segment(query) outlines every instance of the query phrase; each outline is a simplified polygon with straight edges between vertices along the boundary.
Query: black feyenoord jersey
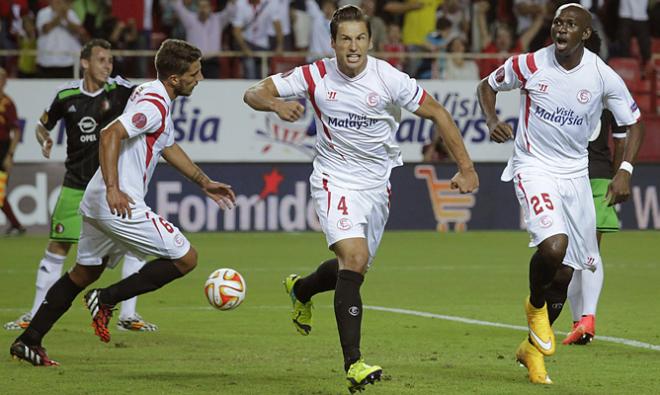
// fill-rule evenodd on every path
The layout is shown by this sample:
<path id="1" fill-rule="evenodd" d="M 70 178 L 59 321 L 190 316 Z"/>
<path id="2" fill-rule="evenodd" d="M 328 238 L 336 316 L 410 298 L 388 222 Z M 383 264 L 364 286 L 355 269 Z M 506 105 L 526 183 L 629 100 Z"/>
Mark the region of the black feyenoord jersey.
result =
<path id="1" fill-rule="evenodd" d="M 589 178 L 598 178 L 611 179 L 614 173 L 613 168 L 613 158 L 608 144 L 610 131 L 613 134 L 626 134 L 626 127 L 618 127 L 612 113 L 608 110 L 603 110 L 600 121 L 600 132 L 597 138 L 588 144 Z"/>
<path id="2" fill-rule="evenodd" d="M 40 124 L 49 131 L 53 129 L 59 120 L 63 120 L 65 126 L 67 139 L 67 157 L 65 162 L 66 172 L 63 185 L 67 187 L 78 189 L 85 189 L 89 181 L 95 173 L 99 165 L 98 152 L 100 130 L 121 115 L 132 92 L 136 85 L 118 76 L 109 79 L 102 89 L 91 93 L 84 90 L 82 80 L 72 82 L 60 88 L 49 108 L 45 111 L 40 119 Z"/>

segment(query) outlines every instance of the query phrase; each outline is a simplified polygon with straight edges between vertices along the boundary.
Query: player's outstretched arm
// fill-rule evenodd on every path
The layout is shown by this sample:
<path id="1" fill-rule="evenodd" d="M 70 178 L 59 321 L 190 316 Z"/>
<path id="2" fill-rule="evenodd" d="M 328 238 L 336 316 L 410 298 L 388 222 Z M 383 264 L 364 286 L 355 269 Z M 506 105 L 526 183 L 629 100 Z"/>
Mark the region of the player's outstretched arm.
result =
<path id="1" fill-rule="evenodd" d="M 119 189 L 118 166 L 118 161 L 121 144 L 121 140 L 129 138 L 128 134 L 120 121 L 115 121 L 100 132 L 99 158 L 100 166 L 106 188 L 106 199 L 112 214 L 125 218 L 131 218 L 132 217 L 130 204 L 134 204 L 133 199 Z"/>
<path id="2" fill-rule="evenodd" d="M 244 95 L 244 102 L 256 111 L 267 111 L 274 112 L 283 120 L 293 122 L 299 119 L 304 113 L 304 108 L 298 101 L 285 101 L 279 98 L 279 94 L 275 85 L 271 78 L 269 77 L 247 89 Z"/>
<path id="3" fill-rule="evenodd" d="M 496 98 L 497 92 L 492 88 L 488 82 L 488 77 L 486 77 L 478 84 L 477 91 L 477 95 L 480 106 L 486 118 L 486 122 L 489 129 L 490 139 L 498 143 L 502 143 L 513 138 L 513 130 L 507 123 L 500 121 L 496 112 Z"/>
<path id="4" fill-rule="evenodd" d="M 438 132 L 438 136 L 442 138 L 446 146 L 457 163 L 459 171 L 452 179 L 451 184 L 452 189 L 458 188 L 461 193 L 467 193 L 472 192 L 478 188 L 479 184 L 479 180 L 472 161 L 464 145 L 462 137 L 450 114 L 432 97 L 427 94 L 421 105 L 415 113 L 416 115 L 433 121 Z"/>
<path id="5" fill-rule="evenodd" d="M 208 197 L 215 201 L 223 210 L 233 208 L 235 204 L 235 195 L 230 185 L 211 180 L 190 158 L 178 144 L 174 144 L 162 150 L 162 157 L 182 174 L 200 187 Z"/>
<path id="6" fill-rule="evenodd" d="M 617 171 L 614 177 L 608 187 L 608 191 L 606 196 L 609 206 L 626 201 L 629 197 L 631 193 L 630 181 L 632 174 L 632 166 L 635 162 L 644 137 L 644 127 L 639 123 L 629 126 L 626 139 L 623 155 L 623 163 L 628 163 L 630 167 L 628 172 L 622 165 Z"/>

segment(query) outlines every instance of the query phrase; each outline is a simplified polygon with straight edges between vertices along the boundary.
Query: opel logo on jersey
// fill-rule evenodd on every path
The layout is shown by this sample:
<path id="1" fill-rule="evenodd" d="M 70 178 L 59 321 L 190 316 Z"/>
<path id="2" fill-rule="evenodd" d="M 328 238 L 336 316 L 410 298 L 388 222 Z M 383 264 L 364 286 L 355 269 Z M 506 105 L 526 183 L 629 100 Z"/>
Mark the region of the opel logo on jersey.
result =
<path id="1" fill-rule="evenodd" d="M 577 95 L 577 99 L 580 103 L 585 104 L 589 102 L 591 98 L 591 92 L 585 89 L 583 89 L 579 91 Z"/>
<path id="2" fill-rule="evenodd" d="M 95 119 L 89 116 L 84 116 L 78 123 L 78 125 L 82 133 L 90 133 L 94 132 L 97 126 L 97 123 Z"/>
<path id="3" fill-rule="evenodd" d="M 369 106 L 374 107 L 378 105 L 380 101 L 380 99 L 379 95 L 375 92 L 372 92 L 367 95 L 366 101 Z"/>

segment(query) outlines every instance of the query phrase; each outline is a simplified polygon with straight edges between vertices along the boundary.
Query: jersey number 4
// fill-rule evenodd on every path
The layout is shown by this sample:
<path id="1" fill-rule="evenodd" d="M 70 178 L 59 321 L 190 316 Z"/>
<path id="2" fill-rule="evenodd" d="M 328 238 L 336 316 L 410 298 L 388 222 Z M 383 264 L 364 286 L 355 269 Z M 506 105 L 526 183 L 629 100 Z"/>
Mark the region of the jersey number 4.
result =
<path id="1" fill-rule="evenodd" d="M 552 202 L 548 193 L 541 193 L 539 199 L 539 196 L 531 196 L 530 202 L 534 211 L 535 215 L 538 215 L 544 211 L 544 208 L 550 210 L 554 210 L 554 206 Z"/>
<path id="2" fill-rule="evenodd" d="M 346 202 L 345 196 L 341 196 L 341 197 L 338 204 L 337 209 L 342 212 L 342 215 L 348 215 L 348 210 Z"/>

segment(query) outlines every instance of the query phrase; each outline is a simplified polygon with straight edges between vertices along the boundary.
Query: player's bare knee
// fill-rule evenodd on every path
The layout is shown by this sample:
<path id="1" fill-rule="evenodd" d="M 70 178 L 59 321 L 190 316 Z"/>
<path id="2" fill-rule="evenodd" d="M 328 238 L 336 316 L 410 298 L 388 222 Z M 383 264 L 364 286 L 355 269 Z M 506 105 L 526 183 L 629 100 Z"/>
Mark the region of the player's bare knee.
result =
<path id="1" fill-rule="evenodd" d="M 369 260 L 369 256 L 368 252 L 358 251 L 352 251 L 342 255 L 339 259 L 339 266 L 340 270 L 349 270 L 361 273 L 365 273 Z"/>
<path id="2" fill-rule="evenodd" d="M 70 250 L 72 243 L 51 240 L 48 245 L 47 247 L 47 251 L 54 254 L 62 256 L 66 256 Z"/>
<path id="3" fill-rule="evenodd" d="M 94 282 L 99 278 L 103 271 L 104 267 L 103 265 L 95 266 L 87 266 L 76 264 L 69 273 L 70 278 L 76 285 L 80 287 L 85 288 Z"/>
<path id="4" fill-rule="evenodd" d="M 198 255 L 195 249 L 191 246 L 187 253 L 182 257 L 175 261 L 175 264 L 182 274 L 186 274 L 193 270 L 197 265 Z"/>

